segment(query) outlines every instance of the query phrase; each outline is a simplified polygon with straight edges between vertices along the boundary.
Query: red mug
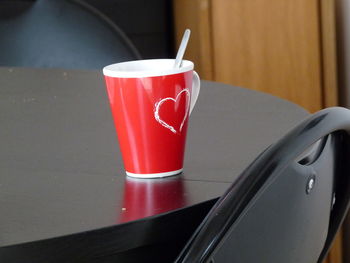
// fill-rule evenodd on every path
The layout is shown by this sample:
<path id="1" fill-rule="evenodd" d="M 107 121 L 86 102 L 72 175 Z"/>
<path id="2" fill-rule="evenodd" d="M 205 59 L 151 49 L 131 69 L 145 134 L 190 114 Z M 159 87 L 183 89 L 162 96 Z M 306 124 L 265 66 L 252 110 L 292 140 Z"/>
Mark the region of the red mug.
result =
<path id="1" fill-rule="evenodd" d="M 200 82 L 198 74 L 193 70 L 194 64 L 190 61 L 184 60 L 180 68 L 174 68 L 175 59 L 155 59 L 124 62 L 107 66 L 102 70 L 105 78 L 108 96 L 126 172 L 128 176 L 143 178 L 154 178 L 174 175 L 182 172 L 186 137 L 189 117 L 198 97 L 200 89 Z"/>

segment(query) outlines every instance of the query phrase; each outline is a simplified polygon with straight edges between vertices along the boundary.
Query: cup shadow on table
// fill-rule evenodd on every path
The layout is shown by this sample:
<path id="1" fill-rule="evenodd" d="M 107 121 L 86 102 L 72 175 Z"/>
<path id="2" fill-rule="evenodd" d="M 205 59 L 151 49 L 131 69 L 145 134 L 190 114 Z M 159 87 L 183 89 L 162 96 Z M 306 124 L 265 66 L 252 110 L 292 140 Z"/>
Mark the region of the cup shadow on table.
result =
<path id="1" fill-rule="evenodd" d="M 163 213 L 184 207 L 187 203 L 185 191 L 184 180 L 181 175 L 178 175 L 167 178 L 157 179 L 142 179 L 126 177 L 125 181 L 124 190 L 123 203 L 118 222 L 121 223 L 127 222 Z"/>

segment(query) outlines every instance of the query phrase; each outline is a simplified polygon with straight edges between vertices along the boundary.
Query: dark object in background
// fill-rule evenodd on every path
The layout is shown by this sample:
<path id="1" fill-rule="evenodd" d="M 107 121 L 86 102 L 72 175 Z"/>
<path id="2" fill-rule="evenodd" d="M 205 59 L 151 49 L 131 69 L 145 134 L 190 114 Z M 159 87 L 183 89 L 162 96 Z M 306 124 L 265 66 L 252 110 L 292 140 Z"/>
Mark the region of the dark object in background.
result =
<path id="1" fill-rule="evenodd" d="M 84 2 L 76 0 L 38 0 L 36 1 L 0 1 L 0 47 L 2 51 L 0 55 L 0 66 L 46 67 L 81 69 L 99 69 L 108 64 L 141 58 L 137 50 L 125 34 L 111 21 L 97 10 Z"/>
<path id="2" fill-rule="evenodd" d="M 173 58 L 175 55 L 174 48 L 172 2 L 171 0 L 88 0 L 82 0 L 93 6 L 104 14 L 123 30 L 131 40 L 140 52 L 143 58 Z"/>
<path id="3" fill-rule="evenodd" d="M 348 158 L 350 154 L 350 110 L 343 108 L 330 108 L 318 112 L 305 120 L 279 141 L 266 149 L 239 177 L 213 207 L 190 240 L 176 262 L 180 263 L 191 262 L 247 262 L 322 263 L 349 207 L 350 190 L 349 163 Z"/>

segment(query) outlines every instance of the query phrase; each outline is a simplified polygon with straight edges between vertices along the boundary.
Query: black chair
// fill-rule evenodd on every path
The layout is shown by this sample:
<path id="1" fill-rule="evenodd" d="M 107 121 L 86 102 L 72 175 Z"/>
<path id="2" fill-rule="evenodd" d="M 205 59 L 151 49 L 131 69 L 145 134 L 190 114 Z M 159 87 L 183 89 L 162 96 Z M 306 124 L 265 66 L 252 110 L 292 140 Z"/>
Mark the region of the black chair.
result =
<path id="1" fill-rule="evenodd" d="M 268 148 L 243 172 L 239 178 L 219 200 L 214 206 L 192 237 L 175 262 L 207 262 L 216 263 L 227 262 L 250 263 L 305 263 L 322 262 L 349 207 L 350 181 L 350 110 L 342 108 L 329 108 L 316 113 L 296 127 L 278 142 Z"/>
<path id="2" fill-rule="evenodd" d="M 139 53 L 123 32 L 112 22 L 97 10 L 84 2 L 79 0 L 45 0 L 29 1 L 9 0 L 11 1 L 0 1 L 0 66 L 39 67 L 76 69 L 100 69 L 106 65 L 122 61 L 140 59 Z"/>

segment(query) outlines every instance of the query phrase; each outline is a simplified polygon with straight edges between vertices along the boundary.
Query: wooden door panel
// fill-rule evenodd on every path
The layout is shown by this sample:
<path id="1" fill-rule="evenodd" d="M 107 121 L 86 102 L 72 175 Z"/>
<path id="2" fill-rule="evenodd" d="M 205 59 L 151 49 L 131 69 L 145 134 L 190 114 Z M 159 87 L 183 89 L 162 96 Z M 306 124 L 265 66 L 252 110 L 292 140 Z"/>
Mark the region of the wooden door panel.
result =
<path id="1" fill-rule="evenodd" d="M 319 6 L 317 0 L 295 0 L 291 1 L 269 0 L 216 0 L 211 2 L 211 12 L 214 73 L 214 80 L 270 93 L 294 102 L 313 112 L 322 108 L 321 87 L 321 74 L 319 18 Z"/>
<path id="2" fill-rule="evenodd" d="M 298 104 L 312 112 L 325 107 L 338 105 L 337 77 L 336 60 L 334 12 L 334 0 L 173 0 L 174 8 L 175 27 L 177 47 L 181 39 L 183 32 L 186 28 L 192 29 L 192 35 L 185 57 L 195 62 L 195 68 L 203 79 L 218 81 L 234 85 L 270 93 Z M 340 232 L 325 263 L 342 263 L 341 236 Z"/>

